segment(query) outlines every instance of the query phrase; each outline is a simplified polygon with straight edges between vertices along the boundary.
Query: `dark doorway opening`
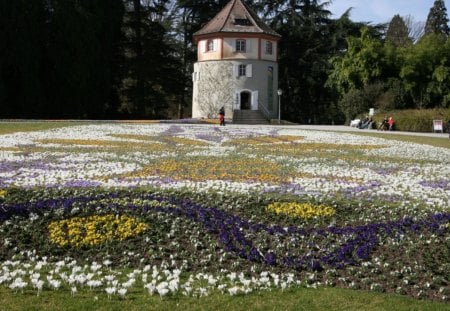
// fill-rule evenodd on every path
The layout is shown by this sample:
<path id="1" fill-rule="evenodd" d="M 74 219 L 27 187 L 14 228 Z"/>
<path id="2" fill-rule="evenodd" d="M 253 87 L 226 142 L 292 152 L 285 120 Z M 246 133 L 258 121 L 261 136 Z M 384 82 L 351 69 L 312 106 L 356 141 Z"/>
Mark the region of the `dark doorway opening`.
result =
<path id="1" fill-rule="evenodd" d="M 240 95 L 240 104 L 241 102 L 240 109 L 243 110 L 250 110 L 251 108 L 251 96 L 250 92 L 243 91 Z"/>

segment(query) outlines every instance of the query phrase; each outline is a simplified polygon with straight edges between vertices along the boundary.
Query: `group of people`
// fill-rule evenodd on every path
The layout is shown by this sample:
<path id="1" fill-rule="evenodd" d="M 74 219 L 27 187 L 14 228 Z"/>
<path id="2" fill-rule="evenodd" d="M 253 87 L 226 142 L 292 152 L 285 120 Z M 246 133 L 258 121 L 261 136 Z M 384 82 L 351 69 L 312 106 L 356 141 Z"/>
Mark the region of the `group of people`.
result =
<path id="1" fill-rule="evenodd" d="M 366 116 L 364 120 L 360 120 L 360 121 L 357 126 L 360 129 L 372 129 L 372 124 L 373 122 L 372 117 Z"/>
<path id="2" fill-rule="evenodd" d="M 387 118 L 389 117 L 385 116 L 382 122 L 378 128 L 378 130 L 387 130 L 392 131 L 394 128 L 394 124 L 395 122 L 393 118 L 391 117 Z"/>
<path id="3" fill-rule="evenodd" d="M 392 117 L 385 116 L 383 120 L 378 128 L 378 130 L 387 130 L 391 131 L 394 129 L 394 125 L 395 121 Z M 372 129 L 373 125 L 373 121 L 372 117 L 367 115 L 363 120 L 359 120 L 358 124 L 355 126 L 360 129 Z"/>

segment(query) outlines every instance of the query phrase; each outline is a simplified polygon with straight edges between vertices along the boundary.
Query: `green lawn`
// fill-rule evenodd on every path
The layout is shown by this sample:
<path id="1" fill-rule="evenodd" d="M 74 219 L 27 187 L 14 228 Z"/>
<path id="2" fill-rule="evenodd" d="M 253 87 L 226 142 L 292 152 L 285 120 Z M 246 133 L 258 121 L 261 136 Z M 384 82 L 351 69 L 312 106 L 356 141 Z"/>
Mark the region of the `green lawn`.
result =
<path id="1" fill-rule="evenodd" d="M 248 310 L 306 310 L 310 311 L 317 310 L 362 310 L 366 311 L 377 310 L 394 310 L 398 311 L 405 310 L 450 310 L 450 304 L 418 300 L 408 297 L 334 288 L 321 288 L 317 289 L 293 288 L 284 291 L 278 290 L 254 293 L 246 296 L 232 296 L 217 294 L 200 298 L 188 298 L 183 296 L 167 297 L 162 299 L 157 296 L 150 296 L 145 293 L 135 293 L 121 300 L 115 297 L 109 301 L 105 293 L 92 293 L 86 292 L 78 293 L 73 299 L 68 292 L 53 292 L 45 291 L 38 297 L 32 293 L 15 293 L 3 287 L 0 290 L 0 310 L 132 310 Z"/>

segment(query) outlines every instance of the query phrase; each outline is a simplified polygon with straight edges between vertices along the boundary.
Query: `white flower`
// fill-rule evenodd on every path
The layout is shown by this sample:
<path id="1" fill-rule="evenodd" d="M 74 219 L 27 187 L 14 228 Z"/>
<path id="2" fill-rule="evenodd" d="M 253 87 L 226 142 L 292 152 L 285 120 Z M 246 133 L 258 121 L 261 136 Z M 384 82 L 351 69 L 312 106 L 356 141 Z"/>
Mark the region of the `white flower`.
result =
<path id="1" fill-rule="evenodd" d="M 52 279 L 50 279 L 48 280 L 51 287 L 56 290 L 59 289 L 60 285 L 61 285 L 61 281 L 56 280 Z"/>
<path id="2" fill-rule="evenodd" d="M 24 281 L 21 277 L 17 277 L 8 287 L 14 290 L 18 290 L 17 289 L 23 290 L 23 288 L 27 286 L 27 282 Z"/>
<path id="3" fill-rule="evenodd" d="M 150 283 L 147 284 L 143 287 L 146 288 L 148 293 L 150 294 L 148 295 L 153 295 L 156 289 L 156 286 L 154 284 Z"/>
<path id="4" fill-rule="evenodd" d="M 233 296 L 237 294 L 239 290 L 239 287 L 235 286 L 230 288 L 229 287 L 228 291 L 231 296 Z"/>
<path id="5" fill-rule="evenodd" d="M 162 297 L 169 293 L 169 289 L 165 287 L 159 287 L 158 285 L 157 289 L 158 293 L 160 296 L 161 297 Z"/>
<path id="6" fill-rule="evenodd" d="M 124 298 L 127 292 L 127 288 L 121 288 L 117 291 L 118 293 L 121 297 L 122 298 Z"/>
<path id="7" fill-rule="evenodd" d="M 117 288 L 115 287 L 108 287 L 106 288 L 105 289 L 105 290 L 108 296 L 108 299 L 111 299 L 111 296 L 115 294 L 117 290 Z M 126 291 L 125 289 L 124 295 L 120 294 L 123 297 L 125 295 Z"/>

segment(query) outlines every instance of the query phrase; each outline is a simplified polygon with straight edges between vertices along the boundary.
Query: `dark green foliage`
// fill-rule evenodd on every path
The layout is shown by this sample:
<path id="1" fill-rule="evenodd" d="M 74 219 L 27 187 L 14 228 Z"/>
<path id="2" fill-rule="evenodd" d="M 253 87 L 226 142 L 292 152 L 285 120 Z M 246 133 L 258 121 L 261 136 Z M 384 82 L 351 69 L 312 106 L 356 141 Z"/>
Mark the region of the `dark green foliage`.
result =
<path id="1" fill-rule="evenodd" d="M 209 1 L 205 0 L 151 1 L 125 0 L 97 1 L 18 0 L 1 2 L 0 12 L 0 118 L 89 118 L 94 119 L 117 118 L 181 118 L 189 116 L 192 84 L 191 78 L 192 66 L 197 56 L 193 35 L 227 4 L 228 0 Z M 347 93 L 354 88 L 366 99 L 363 109 L 370 107 L 385 109 L 446 107 L 450 106 L 450 44 L 446 39 L 449 33 L 446 9 L 443 1 L 435 1 L 427 22 L 427 35 L 413 45 L 408 35 L 408 23 L 397 14 L 391 21 L 384 40 L 385 26 L 351 21 L 351 8 L 338 19 L 332 19 L 326 2 L 316 0 L 276 1 L 272 0 L 256 1 L 248 0 L 248 4 L 276 31 L 282 35 L 279 45 L 279 85 L 283 92 L 281 117 L 286 120 L 304 123 L 341 123 L 355 112 L 341 109 L 357 92 Z M 378 89 L 376 97 L 370 92 Z"/>
<path id="2" fill-rule="evenodd" d="M 46 97 L 44 85 L 44 79 L 47 69 L 44 65 L 45 57 L 45 44 L 48 40 L 48 32 L 45 27 L 48 16 L 44 6 L 44 1 L 33 1 L 19 0 L 17 1 L 2 1 L 0 9 L 0 101 L 1 106 L 0 116 L 15 116 L 17 111 L 22 111 L 25 118 L 29 117 L 41 109 Z"/>
<path id="3" fill-rule="evenodd" d="M 55 88 L 50 93 L 49 100 L 53 106 L 50 117 L 87 118 L 100 117 L 109 110 L 110 106 L 117 105 L 117 88 L 120 80 L 117 76 L 119 71 L 121 33 L 120 32 L 120 23 L 123 13 L 123 7 L 120 1 L 103 2 L 81 1 L 74 2 L 68 1 L 51 1 L 51 19 L 49 25 L 51 36 L 49 41 L 48 62 L 51 67 L 48 83 L 48 88 Z"/>
<path id="4" fill-rule="evenodd" d="M 364 96 L 362 91 L 356 89 L 352 89 L 345 93 L 339 103 L 339 107 L 345 115 L 346 119 L 346 123 L 355 118 L 356 116 L 364 111 L 368 111 L 369 107 L 365 101 Z"/>
<path id="5" fill-rule="evenodd" d="M 332 86 L 343 95 L 352 89 L 362 89 L 367 85 L 373 83 L 382 79 L 386 68 L 385 53 L 382 43 L 379 39 L 373 37 L 368 27 L 363 27 L 359 37 L 349 37 L 347 40 L 348 47 L 347 52 L 343 55 L 332 58 L 331 61 L 333 67 L 328 82 Z"/>
<path id="6" fill-rule="evenodd" d="M 121 81 L 118 74 L 120 63 L 120 25 L 124 8 L 120 0 L 104 1 L 25 1 L 3 1 L 0 10 L 1 30 L 0 39 L 2 45 L 0 57 L 0 99 L 4 107 L 0 113 L 0 117 L 29 118 L 56 118 L 66 117 L 73 118 L 100 117 L 111 112 L 117 104 L 117 84 Z"/>
<path id="7" fill-rule="evenodd" d="M 331 123 L 336 117 L 329 114 L 330 108 L 334 103 L 335 94 L 333 90 L 323 87 L 328 78 L 329 57 L 343 48 L 343 38 L 351 29 L 349 21 L 346 16 L 335 22 L 330 19 L 330 12 L 326 10 L 326 4 L 321 4 L 317 1 L 286 1 L 274 3 L 269 2 L 266 6 L 279 13 L 272 18 L 272 27 L 283 36 L 280 42 L 279 77 L 279 84 L 283 92 L 281 111 L 281 117 L 292 121 L 306 123 Z"/>
<path id="8" fill-rule="evenodd" d="M 217 1 L 178 0 L 176 4 L 176 8 L 172 15 L 173 20 L 171 21 L 174 35 L 173 42 L 175 49 L 175 56 L 179 64 L 178 68 L 179 72 L 179 83 L 175 97 L 171 105 L 169 106 L 168 117 L 182 118 L 190 114 L 189 108 L 192 96 L 192 80 L 191 75 L 193 68 L 193 64 L 197 58 L 195 43 L 193 41 L 193 34 L 197 31 L 225 6 L 228 1 L 224 0 Z"/>
<path id="9" fill-rule="evenodd" d="M 126 60 L 124 66 L 124 78 L 121 91 L 121 99 L 122 105 L 120 109 L 127 117 L 136 118 L 161 118 L 166 115 L 170 97 L 180 91 L 181 78 L 179 72 L 180 62 L 175 58 L 173 49 L 169 43 L 167 34 L 168 32 L 163 23 L 166 17 L 166 10 L 167 0 L 158 1 L 154 4 L 142 4 L 139 0 L 127 1 L 124 28 L 125 38 L 124 47 Z"/>
<path id="10" fill-rule="evenodd" d="M 399 75 L 403 80 L 405 88 L 411 96 L 416 107 L 421 108 L 448 107 L 450 98 L 450 88 L 447 86 L 450 81 L 450 65 L 449 61 L 450 49 L 450 41 L 439 35 L 434 34 L 430 34 L 421 39 L 414 47 L 406 50 L 404 56 L 404 64 Z"/>
<path id="11" fill-rule="evenodd" d="M 447 38 L 450 34 L 450 29 L 448 25 L 449 20 L 447 14 L 447 10 L 445 4 L 443 0 L 435 0 L 433 7 L 430 10 L 427 19 L 425 27 L 425 34 L 438 34 L 443 35 Z"/>

